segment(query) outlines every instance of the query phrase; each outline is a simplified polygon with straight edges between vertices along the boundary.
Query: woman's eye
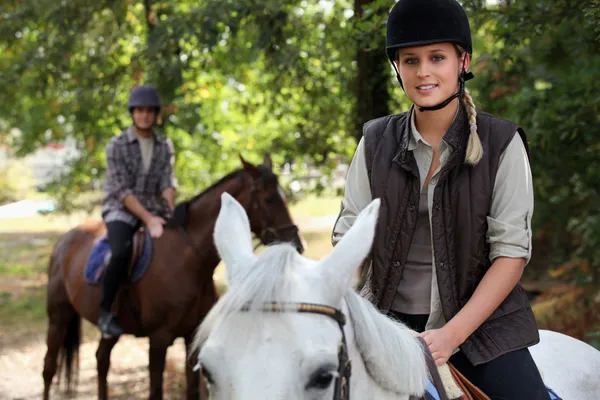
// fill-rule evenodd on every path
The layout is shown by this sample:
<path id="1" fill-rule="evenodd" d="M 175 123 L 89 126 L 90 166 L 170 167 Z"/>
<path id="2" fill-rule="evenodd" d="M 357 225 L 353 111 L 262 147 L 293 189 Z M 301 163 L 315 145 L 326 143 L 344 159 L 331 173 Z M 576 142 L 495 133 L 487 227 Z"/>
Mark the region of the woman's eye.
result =
<path id="1" fill-rule="evenodd" d="M 440 61 L 444 60 L 444 56 L 434 56 L 432 59 L 432 60 L 437 62 Z"/>
<path id="2" fill-rule="evenodd" d="M 405 59 L 405 63 L 408 64 L 416 64 L 417 62 L 417 60 L 413 58 L 409 59 Z"/>

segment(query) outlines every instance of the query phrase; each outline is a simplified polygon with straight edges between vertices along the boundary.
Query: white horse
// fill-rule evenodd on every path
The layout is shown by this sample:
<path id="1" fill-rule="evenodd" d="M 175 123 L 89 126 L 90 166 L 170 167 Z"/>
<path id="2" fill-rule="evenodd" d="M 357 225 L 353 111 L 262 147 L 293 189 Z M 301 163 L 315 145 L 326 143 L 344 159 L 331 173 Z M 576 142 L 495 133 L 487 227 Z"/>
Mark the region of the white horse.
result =
<path id="1" fill-rule="evenodd" d="M 253 252 L 248 219 L 244 209 L 225 192 L 214 234 L 216 246 L 225 264 L 230 286 L 199 328 L 193 345 L 198 352 L 198 362 L 207 381 L 211 400 L 313 400 L 339 397 L 335 387 L 343 380 L 338 378 L 344 369 L 339 360 L 340 343 L 346 341 L 348 355 L 351 360 L 350 399 L 355 400 L 408 399 L 409 395 L 423 396 L 428 379 L 425 354 L 415 332 L 381 314 L 373 305 L 356 294 L 351 284 L 356 270 L 371 248 L 380 200 L 374 200 L 359 216 L 353 226 L 327 257 L 319 261 L 310 260 L 297 253 L 292 246 L 285 244 L 270 246 L 258 257 Z M 555 332 L 541 331 L 541 343 L 530 349 L 546 383 L 565 400 L 596 400 L 600 398 L 600 351 L 576 339 Z M 339 309 L 349 319 L 345 325 L 337 323 L 331 309 Z M 307 303 L 327 306 L 300 307 L 300 313 L 291 303 Z M 265 308 L 265 304 L 276 302 L 276 306 Z M 293 312 L 269 312 L 278 309 Z"/>

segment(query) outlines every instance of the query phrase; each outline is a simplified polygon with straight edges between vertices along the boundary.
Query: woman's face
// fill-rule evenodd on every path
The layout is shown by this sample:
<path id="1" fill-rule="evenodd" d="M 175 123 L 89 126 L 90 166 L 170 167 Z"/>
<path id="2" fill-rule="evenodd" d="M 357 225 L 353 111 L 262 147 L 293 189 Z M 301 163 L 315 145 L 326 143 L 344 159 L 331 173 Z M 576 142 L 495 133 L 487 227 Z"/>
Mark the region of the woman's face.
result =
<path id="1" fill-rule="evenodd" d="M 428 107 L 437 105 L 456 93 L 458 86 L 458 78 L 462 68 L 462 59 L 465 58 L 465 70 L 468 71 L 469 65 L 469 57 L 459 57 L 453 44 L 449 43 L 439 43 L 430 45 L 405 48 L 399 50 L 396 65 L 402 79 L 404 90 L 411 101 L 419 106 Z"/>

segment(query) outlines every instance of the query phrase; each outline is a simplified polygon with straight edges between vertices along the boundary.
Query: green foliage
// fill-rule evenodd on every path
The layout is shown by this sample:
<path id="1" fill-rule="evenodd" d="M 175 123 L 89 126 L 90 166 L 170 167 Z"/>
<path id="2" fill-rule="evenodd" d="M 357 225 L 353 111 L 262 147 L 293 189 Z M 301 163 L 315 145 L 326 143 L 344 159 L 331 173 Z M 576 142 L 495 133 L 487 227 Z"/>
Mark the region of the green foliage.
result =
<path id="1" fill-rule="evenodd" d="M 306 175 L 308 165 L 315 165 L 326 173 L 351 155 L 354 144 L 348 126 L 351 119 L 352 41 L 348 42 L 345 13 L 351 4 L 338 1 L 325 6 L 321 2 L 273 1 L 184 1 L 175 3 L 163 1 L 99 1 L 82 0 L 66 2 L 24 0 L 6 4 L 0 13 L 0 95 L 10 107 L 1 109 L 0 118 L 24 132 L 17 146 L 20 154 L 26 154 L 52 141 L 61 141 L 67 136 L 76 138 L 81 155 L 71 166 L 72 172 L 56 182 L 51 188 L 63 206 L 72 206 L 73 193 L 86 190 L 104 177 L 104 144 L 131 122 L 125 106 L 130 88 L 135 84 L 148 83 L 158 87 L 165 105 L 161 129 L 174 142 L 177 152 L 176 170 L 183 196 L 190 196 L 239 164 L 238 153 L 257 163 L 269 151 L 278 165 L 290 162 L 294 176 Z"/>

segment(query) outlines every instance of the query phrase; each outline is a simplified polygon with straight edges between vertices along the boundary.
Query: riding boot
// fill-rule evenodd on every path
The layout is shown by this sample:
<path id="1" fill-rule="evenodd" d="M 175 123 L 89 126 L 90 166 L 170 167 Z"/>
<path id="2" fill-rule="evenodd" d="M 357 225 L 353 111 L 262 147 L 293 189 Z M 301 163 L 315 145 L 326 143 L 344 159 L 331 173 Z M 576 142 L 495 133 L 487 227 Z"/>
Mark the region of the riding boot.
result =
<path id="1" fill-rule="evenodd" d="M 116 316 L 112 311 L 112 306 L 121 282 L 121 274 L 119 260 L 112 260 L 106 269 L 103 284 L 103 291 L 98 322 L 98 327 L 104 336 L 117 337 L 124 333 L 120 325 Z"/>
<path id="2" fill-rule="evenodd" d="M 98 326 L 101 332 L 104 337 L 118 337 L 124 333 L 118 322 L 116 315 L 109 311 L 103 310 L 101 307 L 98 322 Z"/>

